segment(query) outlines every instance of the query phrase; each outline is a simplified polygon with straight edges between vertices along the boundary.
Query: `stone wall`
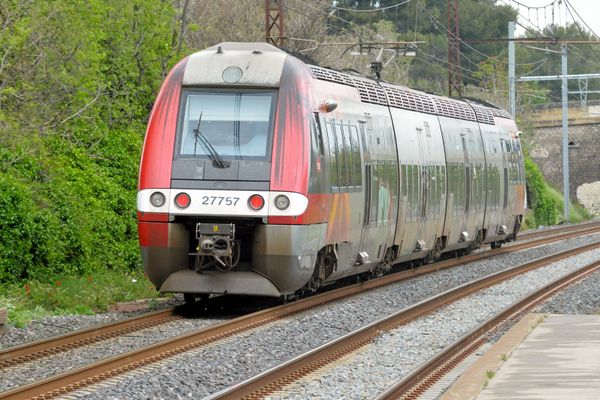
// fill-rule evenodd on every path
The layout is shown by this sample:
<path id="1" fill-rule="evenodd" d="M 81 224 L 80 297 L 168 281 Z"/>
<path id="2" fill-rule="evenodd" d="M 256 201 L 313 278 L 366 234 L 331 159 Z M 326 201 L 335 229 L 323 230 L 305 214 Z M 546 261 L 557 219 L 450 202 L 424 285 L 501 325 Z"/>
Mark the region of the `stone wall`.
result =
<path id="1" fill-rule="evenodd" d="M 586 107 L 570 107 L 569 112 L 569 191 L 571 200 L 575 199 L 590 211 L 596 214 L 600 214 L 600 105 L 590 105 Z M 544 107 L 527 114 L 527 130 L 522 137 L 524 145 L 529 148 L 531 158 L 539 167 L 542 173 L 548 182 L 561 191 L 563 187 L 562 176 L 562 113 L 560 107 Z"/>

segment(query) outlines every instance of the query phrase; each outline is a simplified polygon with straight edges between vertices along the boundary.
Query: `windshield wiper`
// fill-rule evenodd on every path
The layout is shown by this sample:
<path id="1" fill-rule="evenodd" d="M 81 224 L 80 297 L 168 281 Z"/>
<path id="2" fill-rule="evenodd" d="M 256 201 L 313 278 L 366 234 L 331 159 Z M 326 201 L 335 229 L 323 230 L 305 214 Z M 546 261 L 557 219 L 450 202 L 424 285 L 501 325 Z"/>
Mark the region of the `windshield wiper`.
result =
<path id="1" fill-rule="evenodd" d="M 194 134 L 194 157 L 196 154 L 197 144 L 199 143 L 205 152 L 211 160 L 214 167 L 219 168 L 226 168 L 230 166 L 230 162 L 225 162 L 205 136 L 201 133 L 200 128 L 203 112 L 200 112 L 198 120 L 197 128 L 193 130 Z"/>

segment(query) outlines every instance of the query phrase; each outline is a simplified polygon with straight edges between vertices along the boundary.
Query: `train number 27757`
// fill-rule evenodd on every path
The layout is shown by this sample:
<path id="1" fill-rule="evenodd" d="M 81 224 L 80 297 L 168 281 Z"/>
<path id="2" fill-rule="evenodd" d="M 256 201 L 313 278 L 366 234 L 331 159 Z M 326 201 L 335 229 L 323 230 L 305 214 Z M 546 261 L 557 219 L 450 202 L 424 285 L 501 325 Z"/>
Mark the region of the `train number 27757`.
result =
<path id="1" fill-rule="evenodd" d="M 217 205 L 236 206 L 236 205 L 240 198 L 238 197 L 233 197 L 213 196 L 202 196 L 202 205 Z"/>

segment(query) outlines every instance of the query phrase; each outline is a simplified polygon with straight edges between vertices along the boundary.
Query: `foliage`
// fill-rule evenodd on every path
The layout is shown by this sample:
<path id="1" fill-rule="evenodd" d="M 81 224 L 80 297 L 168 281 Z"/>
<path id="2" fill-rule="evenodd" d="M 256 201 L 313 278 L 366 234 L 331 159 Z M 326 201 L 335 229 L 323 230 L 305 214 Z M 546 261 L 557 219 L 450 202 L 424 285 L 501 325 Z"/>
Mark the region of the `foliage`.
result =
<path id="1" fill-rule="evenodd" d="M 538 168 L 530 158 L 525 156 L 525 164 L 526 176 L 528 191 L 528 206 L 530 210 L 526 217 L 525 223 L 525 227 L 532 228 L 553 225 L 560 221 L 564 221 L 564 201 L 562 193 L 549 185 L 544 179 Z M 569 210 L 571 223 L 577 223 L 591 219 L 591 215 L 585 208 L 578 204 L 571 202 Z"/>
<path id="2" fill-rule="evenodd" d="M 338 0 L 332 10 L 334 12 L 329 20 L 329 33 L 353 32 L 356 40 L 395 41 L 399 40 L 422 42 L 417 45 L 417 56 L 410 61 L 409 79 L 402 82 L 411 86 L 443 93 L 446 92 L 448 70 L 446 64 L 448 58 L 447 19 L 447 0 L 424 0 L 410 2 L 394 8 L 399 2 L 392 0 L 371 1 L 367 0 Z M 460 37 L 466 42 L 479 39 L 506 37 L 508 22 L 516 19 L 517 10 L 493 0 L 461 0 L 459 5 Z M 480 77 L 485 71 L 481 67 L 481 63 L 492 62 L 501 62 L 506 69 L 506 52 L 504 43 L 489 42 L 461 45 L 461 63 L 464 85 L 480 85 Z M 394 38 L 375 34 L 364 36 L 368 28 L 375 32 L 382 21 L 389 23 L 396 34 Z M 383 9 L 377 12 L 358 12 L 355 10 L 371 10 L 377 8 Z"/>
<path id="3" fill-rule="evenodd" d="M 558 214 L 554 203 L 549 193 L 549 186 L 544 180 L 542 175 L 538 168 L 530 158 L 525 156 L 525 165 L 526 179 L 528 187 L 528 206 L 534 212 L 529 215 L 530 220 L 527 220 L 527 226 L 532 227 L 553 225 L 557 222 Z"/>
<path id="4" fill-rule="evenodd" d="M 591 214 L 584 207 L 577 203 L 570 201 L 569 207 L 570 223 L 577 223 L 582 222 L 592 218 Z M 563 193 L 551 187 L 548 187 L 548 193 L 553 202 L 554 206 L 559 217 L 560 222 L 565 222 L 564 211 L 564 200 Z"/>
<path id="5" fill-rule="evenodd" d="M 107 270 L 99 273 L 79 276 L 67 275 L 58 275 L 49 281 L 30 280 L 16 284 L 0 284 L 0 308 L 8 308 L 9 323 L 18 327 L 22 327 L 32 320 L 54 315 L 83 314 L 90 314 L 100 311 L 106 311 L 111 304 L 143 298 L 154 298 L 158 296 L 152 284 L 138 271 L 126 273 Z"/>
<path id="6" fill-rule="evenodd" d="M 14 282 L 25 279 L 49 280 L 56 274 L 86 274 L 106 268 L 127 271 L 140 266 L 135 220 L 135 191 L 138 165 L 145 123 L 159 86 L 168 70 L 186 49 L 182 45 L 180 11 L 170 2 L 157 2 L 150 0 L 85 0 L 37 2 L 22 0 L 8 0 L 0 3 L 0 160 L 0 282 Z"/>

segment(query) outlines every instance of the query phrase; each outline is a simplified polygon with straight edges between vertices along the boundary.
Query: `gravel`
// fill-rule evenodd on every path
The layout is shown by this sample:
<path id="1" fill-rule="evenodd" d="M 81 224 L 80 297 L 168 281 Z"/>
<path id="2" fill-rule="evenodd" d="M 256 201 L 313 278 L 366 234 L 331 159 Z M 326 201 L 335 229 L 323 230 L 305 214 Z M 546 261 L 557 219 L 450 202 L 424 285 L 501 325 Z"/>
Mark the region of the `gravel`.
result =
<path id="1" fill-rule="evenodd" d="M 532 291 L 585 264 L 600 259 L 600 250 L 593 250 L 567 260 L 560 261 L 543 268 L 514 278 L 445 307 L 431 315 L 389 332 L 384 333 L 363 351 L 326 371 L 317 379 L 302 379 L 287 391 L 269 396 L 270 399 L 343 398 L 350 399 L 373 398 L 410 371 L 495 314 Z"/>
<path id="2" fill-rule="evenodd" d="M 87 346 L 81 347 L 48 357 L 43 358 L 30 362 L 25 362 L 15 366 L 0 370 L 0 392 L 57 374 L 83 366 L 101 359 L 117 355 L 123 352 L 130 351 L 217 323 L 224 321 L 224 318 L 203 318 L 201 319 L 187 319 L 170 322 L 159 326 L 136 331 L 120 337 L 103 341 Z"/>
<path id="3" fill-rule="evenodd" d="M 426 298 L 466 282 L 519 263 L 572 247 L 600 240 L 600 235 L 590 235 L 536 248 L 503 255 L 490 260 L 482 260 L 469 265 L 409 280 L 309 311 L 253 330 L 226 341 L 216 343 L 159 363 L 155 367 L 121 377 L 113 384 L 108 383 L 98 386 L 96 392 L 76 392 L 72 394 L 91 399 L 120 398 L 199 398 L 216 392 L 315 347 Z M 473 319 L 480 321 L 491 313 L 489 306 L 504 305 L 502 299 L 513 292 L 513 287 L 509 286 L 505 293 L 497 293 L 466 311 L 463 309 L 457 313 L 458 322 L 451 323 L 450 311 L 436 314 L 432 319 L 438 321 L 439 325 L 423 326 L 415 325 L 408 336 L 398 333 L 390 336 L 400 338 L 395 345 L 402 349 L 400 356 L 390 354 L 391 359 L 382 364 L 396 367 L 396 377 L 431 355 L 436 350 L 453 340 L 471 324 Z M 319 398 L 352 398 L 355 394 L 340 396 L 333 392 Z M 379 363 L 379 355 L 367 363 L 375 368 Z M 556 271 L 548 271 L 547 276 L 554 276 Z M 402 356 L 413 361 L 404 363 Z M 342 378 L 332 378 L 331 383 Z"/>
<path id="4" fill-rule="evenodd" d="M 595 272 L 585 279 L 571 286 L 565 290 L 560 292 L 536 308 L 534 312 L 542 313 L 565 314 L 600 314 L 600 272 Z"/>
<path id="5" fill-rule="evenodd" d="M 100 325 L 127 318 L 146 312 L 175 306 L 183 303 L 182 296 L 176 296 L 166 299 L 162 299 L 157 302 L 150 299 L 148 309 L 143 311 L 126 313 L 122 312 L 114 312 L 92 315 L 60 316 L 49 317 L 30 322 L 25 328 L 17 328 L 13 326 L 9 326 L 4 334 L 0 336 L 0 349 L 11 347 L 30 342 L 68 333 L 74 331 Z"/>

